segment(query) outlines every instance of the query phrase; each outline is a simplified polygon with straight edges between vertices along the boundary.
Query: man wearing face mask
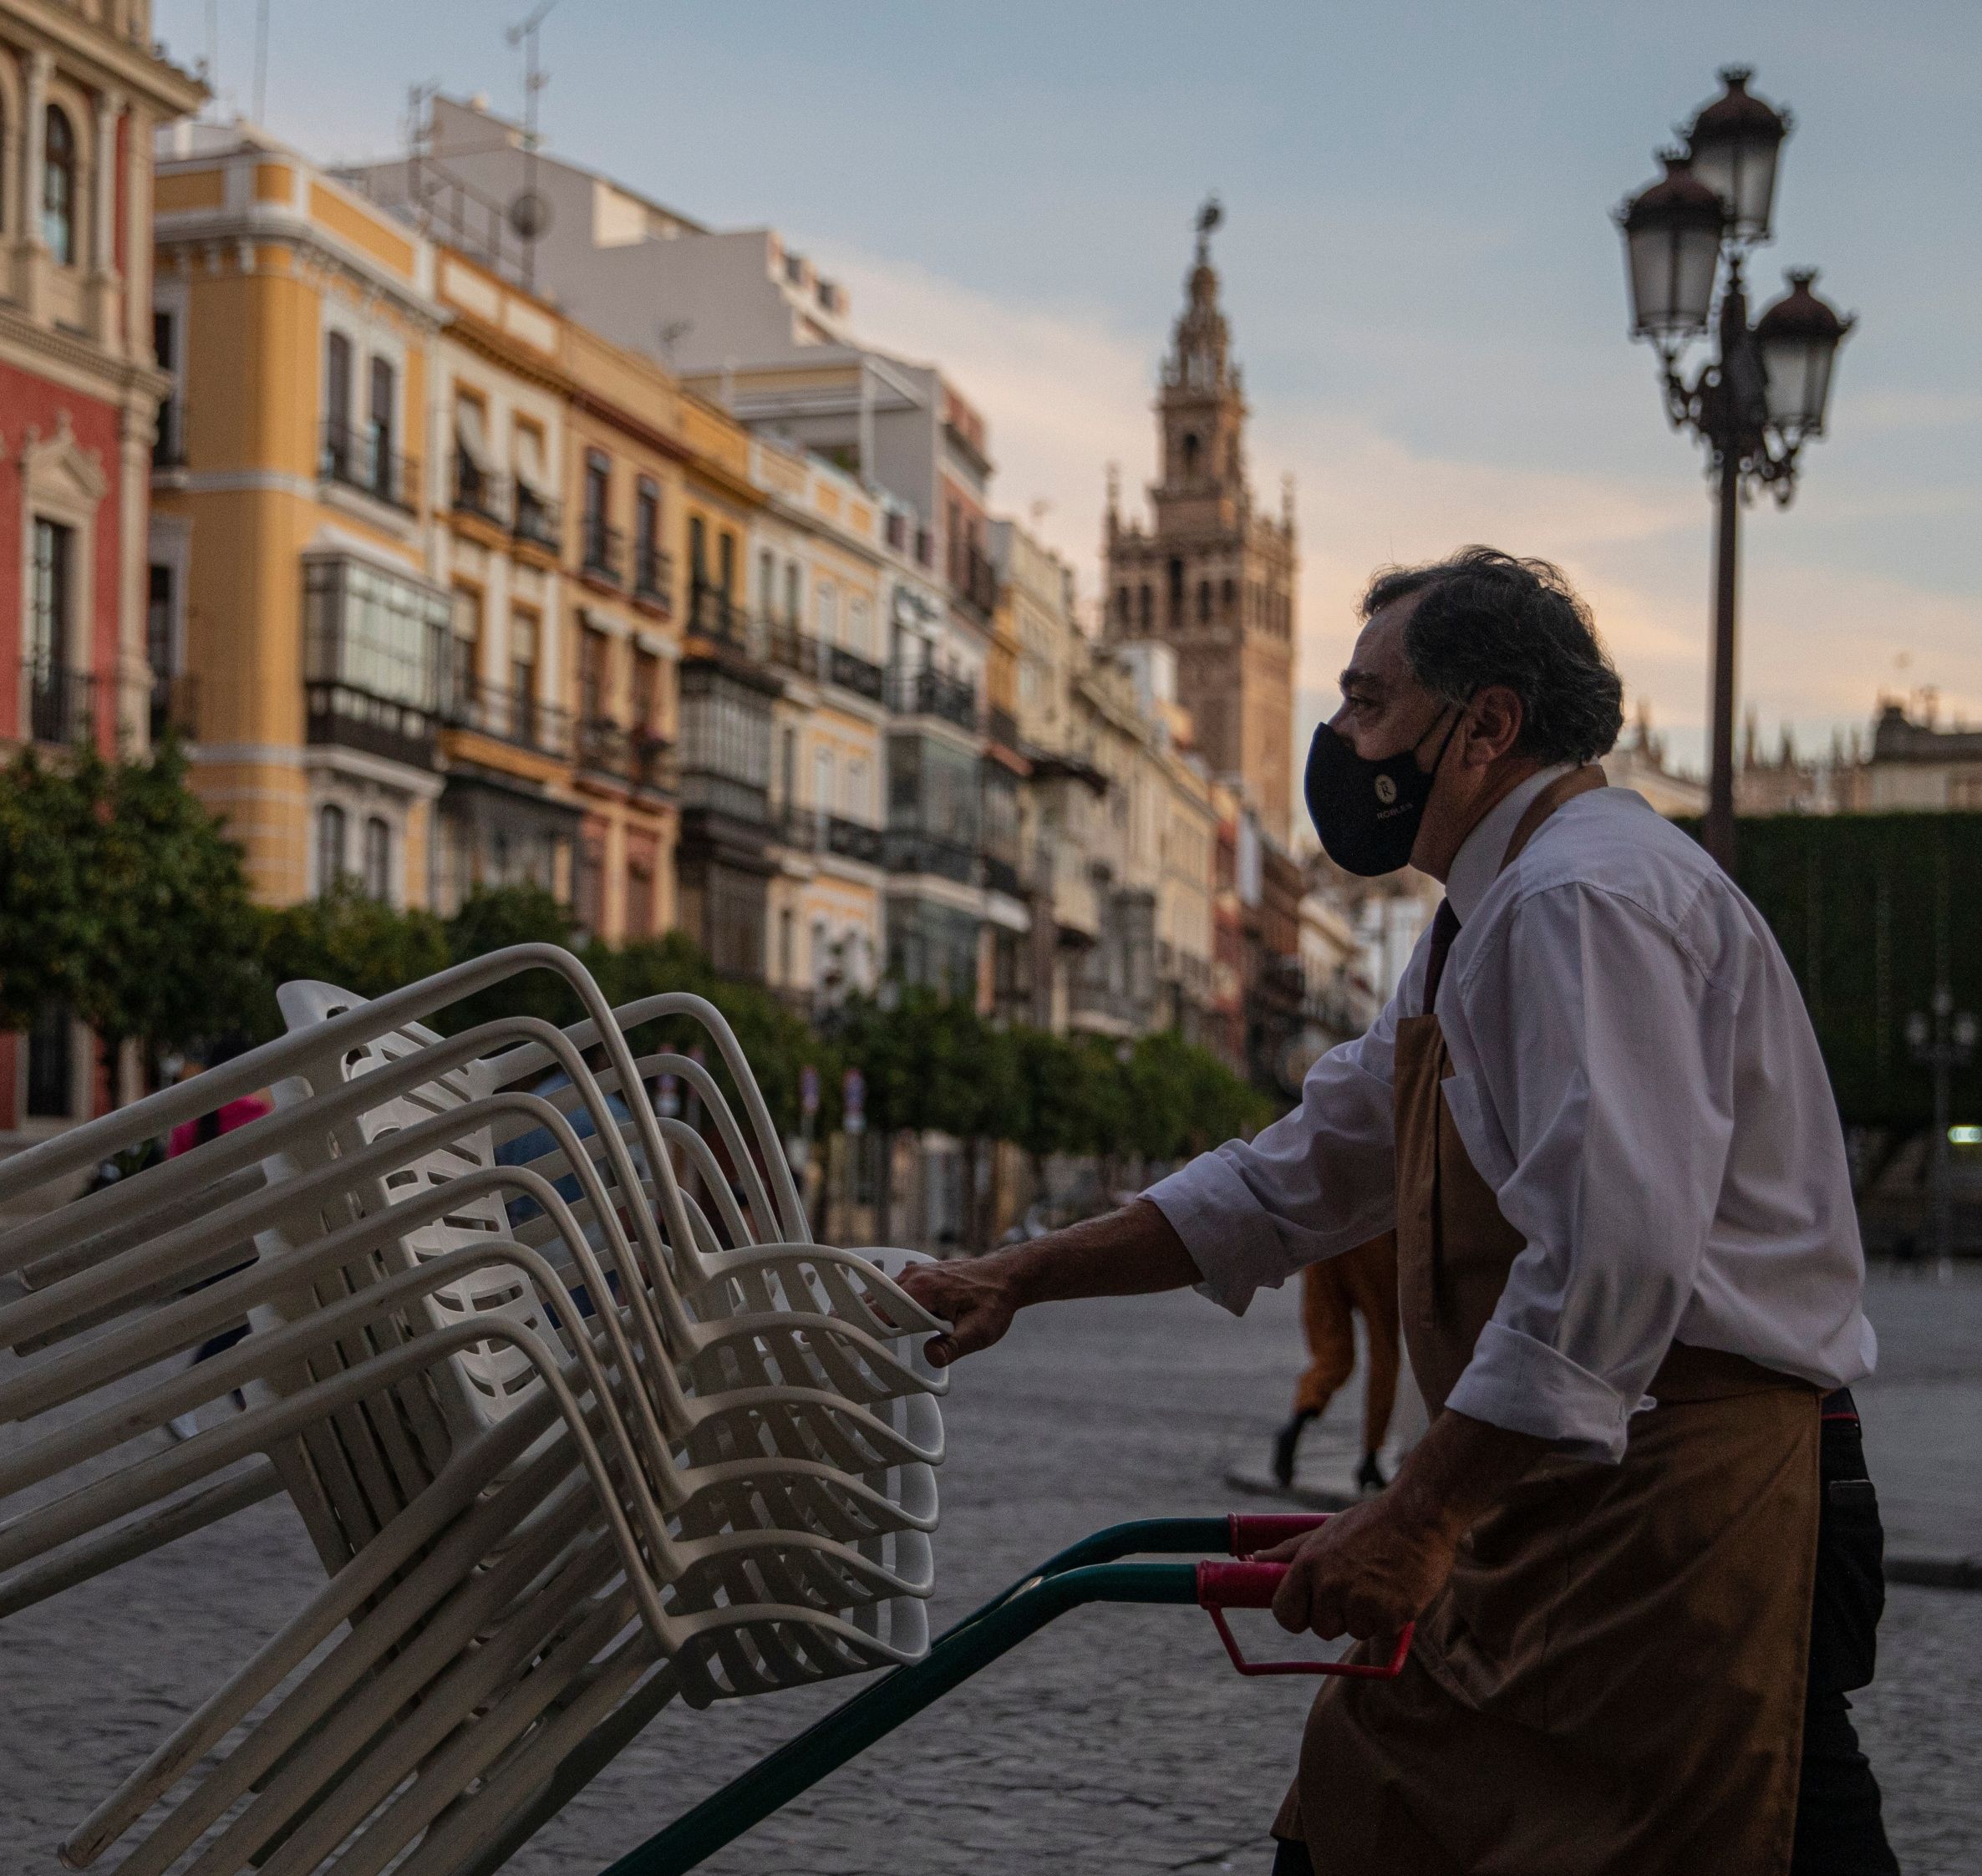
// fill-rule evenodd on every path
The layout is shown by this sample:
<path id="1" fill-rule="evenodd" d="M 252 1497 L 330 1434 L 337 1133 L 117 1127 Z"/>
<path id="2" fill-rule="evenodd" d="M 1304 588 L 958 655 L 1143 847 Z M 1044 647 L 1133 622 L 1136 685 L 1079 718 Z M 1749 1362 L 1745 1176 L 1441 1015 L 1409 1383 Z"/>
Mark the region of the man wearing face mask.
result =
<path id="1" fill-rule="evenodd" d="M 1553 567 L 1477 548 L 1373 582 L 1336 716 L 1317 732 L 1306 775 L 1307 802 L 1330 857 L 1365 876 L 1415 864 L 1447 888 L 1393 1000 L 1367 1035 L 1314 1065 L 1298 1110 L 1255 1138 L 1205 1154 L 1122 1211 L 1006 1253 L 912 1271 L 906 1286 L 953 1328 L 930 1348 L 944 1362 L 995 1342 L 1029 1303 L 1193 1285 L 1237 1312 L 1258 1288 L 1395 1229 L 1405 1340 L 1433 1421 L 1386 1492 L 1267 1554 L 1291 1564 L 1274 1606 L 1286 1628 L 1362 1638 L 1369 1657 L 1414 1618 L 1417 1637 L 1400 1678 L 1324 1681 L 1274 1833 L 1281 1875 L 1677 1876 L 1865 1876 L 1896 1870 L 1844 1695 L 1869 1681 L 1880 1600 L 1880 1528 L 1847 1387 L 1871 1370 L 1876 1343 L 1861 1310 L 1863 1267 L 1840 1129 L 1818 1048 L 1792 978 L 1767 927 L 1699 846 L 1596 766 L 1619 730 L 1621 689 L 1583 608 Z"/>

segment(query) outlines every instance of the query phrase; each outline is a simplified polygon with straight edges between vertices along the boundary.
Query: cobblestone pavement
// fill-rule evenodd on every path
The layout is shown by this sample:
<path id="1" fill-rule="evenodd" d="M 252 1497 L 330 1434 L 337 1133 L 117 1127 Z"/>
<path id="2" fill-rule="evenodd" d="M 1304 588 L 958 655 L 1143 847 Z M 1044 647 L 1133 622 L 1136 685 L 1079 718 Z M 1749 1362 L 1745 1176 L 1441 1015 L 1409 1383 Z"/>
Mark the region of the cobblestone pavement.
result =
<path id="1" fill-rule="evenodd" d="M 1244 1681 L 1230 1671 L 1206 1619 L 1188 1609 L 1094 1608 L 1075 1613 L 971 1681 L 706 1866 L 714 1876 L 963 1876 L 963 1873 L 1266 1870 L 1266 1826 L 1288 1773 L 1308 1690 L 1298 1682 Z M 1227 1469 L 1258 1464 L 1301 1358 L 1293 1291 L 1264 1297 L 1242 1323 L 1193 1297 L 1137 1299 L 1038 1312 L 1007 1345 L 963 1366 L 951 1396 L 936 1622 L 941 1627 L 1064 1542 L 1125 1517 L 1225 1510 Z M 316 1575 L 292 1517 L 273 1503 L 0 1625 L 0 1873 L 54 1871 L 54 1843 L 157 1733 L 293 1607 Z M 1982 1721 L 1982 1595 L 1901 1588 L 1889 1601 L 1879 1682 L 1858 1701 L 1864 1738 L 1885 1786 L 1892 1832 L 1908 1876 L 1963 1876 L 1982 1865 L 1982 1805 L 1972 1773 Z M 1886 1338 L 1883 1375 L 1861 1395 L 1895 1548 L 1982 1552 L 1976 1472 L 1982 1449 L 1982 1280 L 1941 1288 L 1929 1281 L 1876 1284 L 1873 1312 Z M 843 1696 L 845 1686 L 666 1714 L 511 1866 L 514 1876 L 587 1876 Z M 1349 1449 L 1357 1401 L 1338 1403 L 1307 1460 L 1326 1470 Z"/>

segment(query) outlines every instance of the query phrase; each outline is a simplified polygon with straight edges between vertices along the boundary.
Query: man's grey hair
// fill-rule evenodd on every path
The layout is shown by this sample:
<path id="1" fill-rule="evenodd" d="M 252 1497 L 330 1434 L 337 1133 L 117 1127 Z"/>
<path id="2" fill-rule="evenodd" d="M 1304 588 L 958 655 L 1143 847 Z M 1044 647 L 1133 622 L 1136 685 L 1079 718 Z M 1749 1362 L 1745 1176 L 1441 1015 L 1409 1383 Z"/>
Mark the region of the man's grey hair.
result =
<path id="1" fill-rule="evenodd" d="M 1591 761 L 1612 749 L 1623 725 L 1622 683 L 1598 636 L 1589 613 L 1558 567 L 1541 559 L 1520 558 L 1476 545 L 1434 564 L 1380 570 L 1363 597 L 1360 611 L 1365 620 L 1401 598 L 1420 596 L 1404 628 L 1404 656 L 1413 677 L 1440 699 L 1462 704 L 1486 685 L 1505 686 L 1518 697 L 1523 715 L 1516 750 L 1547 763 Z"/>

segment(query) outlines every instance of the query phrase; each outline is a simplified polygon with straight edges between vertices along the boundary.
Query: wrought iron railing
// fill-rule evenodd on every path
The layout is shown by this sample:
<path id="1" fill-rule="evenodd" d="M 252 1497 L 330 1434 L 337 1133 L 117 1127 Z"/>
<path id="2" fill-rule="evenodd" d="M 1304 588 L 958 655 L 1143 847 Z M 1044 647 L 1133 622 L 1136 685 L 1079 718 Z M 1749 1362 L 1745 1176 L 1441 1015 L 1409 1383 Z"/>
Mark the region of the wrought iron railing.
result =
<path id="1" fill-rule="evenodd" d="M 617 587 L 623 582 L 623 540 L 620 531 L 588 515 L 581 530 L 581 571 L 585 576 Z"/>
<path id="2" fill-rule="evenodd" d="M 517 746 L 560 757 L 570 756 L 573 745 L 571 714 L 560 706 L 547 704 L 530 692 L 474 682 L 459 682 L 445 714 L 452 726 L 475 730 Z"/>
<path id="3" fill-rule="evenodd" d="M 373 499 L 409 513 L 414 511 L 419 465 L 414 459 L 390 447 L 390 434 L 377 429 L 357 427 L 335 418 L 323 424 L 318 472 L 324 480 L 362 492 Z"/>
<path id="4" fill-rule="evenodd" d="M 973 731 L 978 725 L 976 687 L 966 681 L 932 669 L 907 670 L 897 668 L 888 673 L 887 692 L 889 708 L 901 714 L 932 714 Z"/>
<path id="5" fill-rule="evenodd" d="M 22 669 L 21 685 L 27 733 L 37 743 L 64 745 L 94 737 L 99 686 L 94 674 L 71 669 L 65 663 L 46 658 L 25 660 Z"/>
<path id="6" fill-rule="evenodd" d="M 780 668 L 815 679 L 821 674 L 821 647 L 818 640 L 789 623 L 768 618 L 764 625 L 769 662 Z"/>
<path id="7" fill-rule="evenodd" d="M 836 645 L 829 648 L 826 675 L 836 685 L 878 703 L 883 699 L 885 692 L 885 671 L 881 665 L 847 648 Z"/>
<path id="8" fill-rule="evenodd" d="M 664 551 L 653 547 L 642 551 L 637 545 L 633 558 L 633 597 L 667 610 L 673 608 L 672 557 Z"/>
<path id="9" fill-rule="evenodd" d="M 743 609 L 717 587 L 698 583 L 692 589 L 689 629 L 691 633 L 742 650 L 749 649 L 748 621 Z"/>
<path id="10" fill-rule="evenodd" d="M 516 539 L 556 555 L 562 551 L 562 505 L 518 478 L 516 485 L 512 530 Z"/>
<path id="11" fill-rule="evenodd" d="M 699 811 L 719 814 L 768 830 L 772 823 L 765 786 L 713 771 L 690 769 L 682 773 L 679 800 L 684 811 Z"/>
<path id="12" fill-rule="evenodd" d="M 912 830 L 889 829 L 883 836 L 884 865 L 893 872 L 931 874 L 963 885 L 976 884 L 978 877 L 978 856 L 973 848 L 954 841 Z"/>
<path id="13" fill-rule="evenodd" d="M 879 866 L 883 859 L 885 836 L 882 829 L 832 815 L 827 818 L 826 845 L 828 851 L 838 857 Z"/>
<path id="14" fill-rule="evenodd" d="M 465 450 L 456 450 L 451 505 L 456 512 L 472 516 L 500 528 L 509 526 L 510 501 L 508 478 L 482 467 Z"/>

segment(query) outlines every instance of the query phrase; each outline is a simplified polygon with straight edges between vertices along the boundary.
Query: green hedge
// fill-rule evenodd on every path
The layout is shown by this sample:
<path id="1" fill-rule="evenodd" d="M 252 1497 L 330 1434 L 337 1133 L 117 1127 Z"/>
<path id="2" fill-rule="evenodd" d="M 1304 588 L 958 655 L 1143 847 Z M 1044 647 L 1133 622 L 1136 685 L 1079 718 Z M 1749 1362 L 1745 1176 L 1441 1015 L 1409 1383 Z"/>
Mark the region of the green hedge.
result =
<path id="1" fill-rule="evenodd" d="M 1850 1124 L 1913 1128 L 1932 1120 L 1932 1076 L 1912 1061 L 1904 1032 L 1908 1013 L 1930 1009 L 1938 943 L 1944 944 L 1956 1009 L 1982 1010 L 1982 813 L 1911 813 L 1833 816 L 1784 816 L 1743 819 L 1739 828 L 1736 881 L 1769 923 L 1796 974 L 1824 1053 L 1841 1115 Z M 1982 1065 L 1957 1072 L 1953 1083 L 1956 1119 L 1982 1119 Z"/>

